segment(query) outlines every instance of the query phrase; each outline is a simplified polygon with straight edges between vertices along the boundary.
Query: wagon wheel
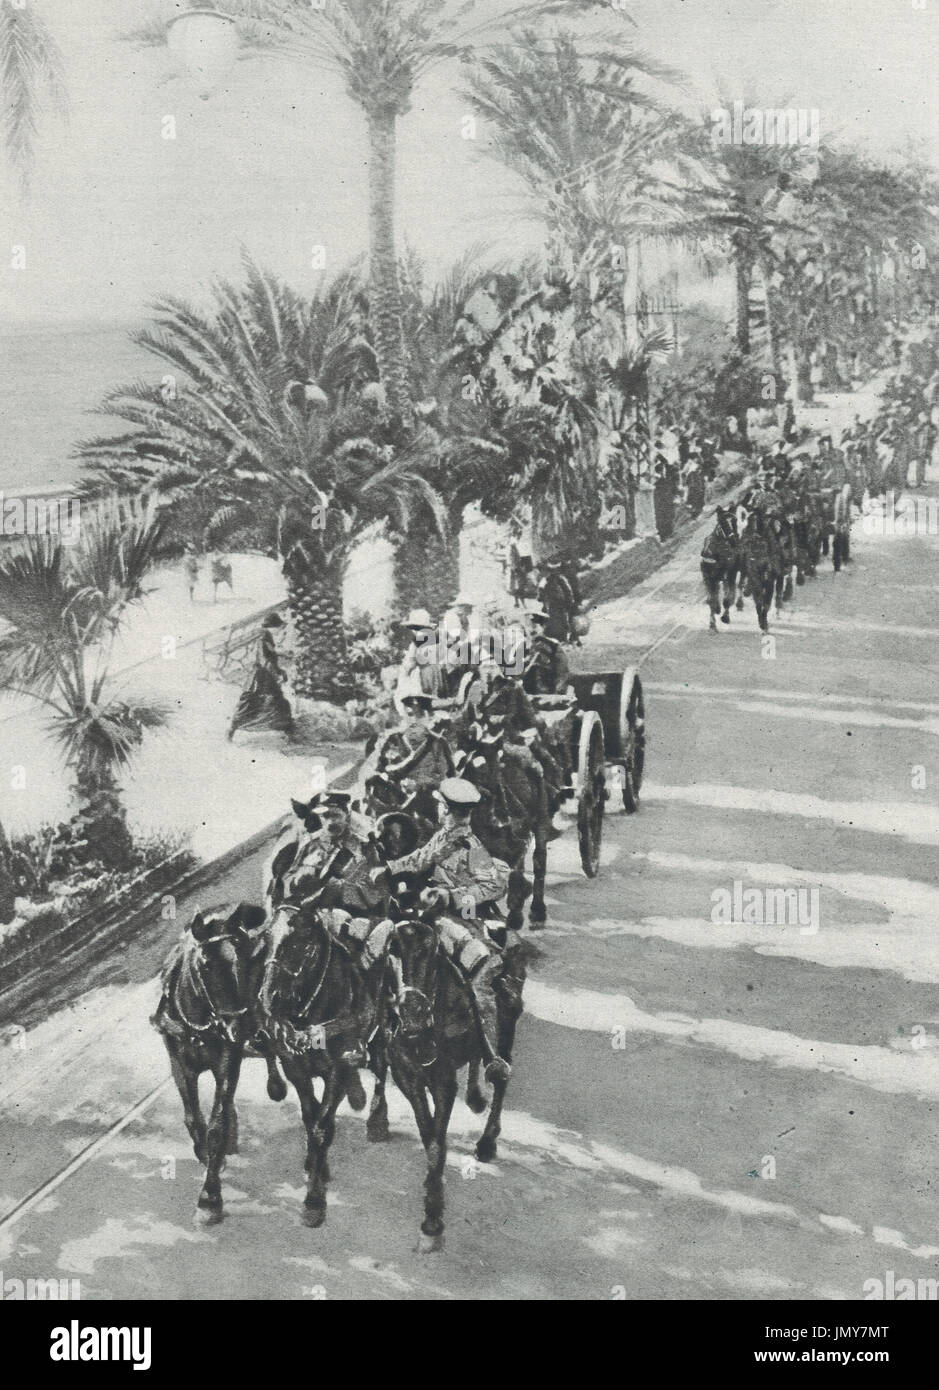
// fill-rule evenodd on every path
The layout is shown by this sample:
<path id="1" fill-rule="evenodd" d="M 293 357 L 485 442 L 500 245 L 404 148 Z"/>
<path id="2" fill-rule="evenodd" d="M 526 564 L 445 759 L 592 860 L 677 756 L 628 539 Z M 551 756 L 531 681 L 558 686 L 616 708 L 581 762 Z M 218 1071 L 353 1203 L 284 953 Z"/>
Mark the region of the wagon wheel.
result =
<path id="1" fill-rule="evenodd" d="M 634 670 L 627 670 L 623 678 L 619 718 L 622 765 L 622 798 L 625 811 L 630 814 L 638 811 L 639 797 L 643 776 L 645 749 L 645 726 L 644 697 L 640 678 Z"/>
<path id="2" fill-rule="evenodd" d="M 604 740 L 601 719 L 595 711 L 588 710 L 583 713 L 580 727 L 578 753 L 578 805 L 577 818 L 579 845 L 582 866 L 586 877 L 595 877 L 599 870 L 605 795 Z"/>

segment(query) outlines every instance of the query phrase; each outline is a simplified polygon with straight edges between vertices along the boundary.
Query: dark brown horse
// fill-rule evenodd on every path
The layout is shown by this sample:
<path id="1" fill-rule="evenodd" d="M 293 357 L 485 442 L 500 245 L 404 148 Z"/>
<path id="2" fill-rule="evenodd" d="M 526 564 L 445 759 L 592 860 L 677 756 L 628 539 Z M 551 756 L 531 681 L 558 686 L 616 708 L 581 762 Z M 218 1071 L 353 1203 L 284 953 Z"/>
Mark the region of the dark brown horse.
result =
<path id="1" fill-rule="evenodd" d="M 467 1102 L 477 1114 L 487 1107 L 478 1083 L 478 1069 L 482 1056 L 482 1035 L 471 991 L 443 949 L 434 922 L 412 914 L 396 924 L 387 959 L 384 981 L 384 1016 L 382 1030 L 393 1079 L 411 1104 L 426 1155 L 424 1214 L 418 1248 L 423 1254 L 441 1249 L 444 1242 L 444 1178 L 449 1124 L 458 1087 L 457 1072 L 462 1065 L 471 1066 Z M 520 1015 L 524 968 L 520 961 L 507 961 L 506 977 L 498 999 L 498 1053 L 507 1061 L 511 1060 L 517 1022 Z M 485 1129 L 476 1146 L 476 1157 L 485 1162 L 495 1158 L 507 1082 L 493 1081 L 493 1096 Z"/>
<path id="2" fill-rule="evenodd" d="M 197 1203 L 205 1224 L 216 1224 L 224 1217 L 220 1178 L 226 1154 L 238 1151 L 238 1128 L 234 1100 L 243 1058 L 256 1030 L 253 1009 L 258 963 L 264 940 L 256 934 L 266 918 L 263 908 L 244 903 L 197 913 L 165 964 L 161 1000 L 151 1022 L 164 1038 L 173 1076 L 183 1103 L 185 1120 L 197 1159 L 206 1166 L 205 1181 Z M 201 1111 L 198 1086 L 200 1074 L 211 1070 L 215 1081 L 215 1099 L 207 1126 Z M 273 1057 L 268 1057 L 268 1095 L 279 1102 L 287 1093 Z"/>
<path id="3" fill-rule="evenodd" d="M 510 874 L 507 895 L 507 927 L 517 931 L 523 926 L 526 899 L 531 895 L 529 917 L 532 927 L 544 926 L 547 914 L 544 896 L 551 817 L 543 780 L 506 746 L 503 732 L 491 724 L 486 728 L 471 724 L 456 758 L 459 775 L 474 783 L 482 794 L 482 800 L 472 815 L 472 828 L 492 856 L 509 864 Z M 527 853 L 532 848 L 532 882 L 524 873 Z"/>
<path id="4" fill-rule="evenodd" d="M 364 1062 L 358 1046 L 370 1031 L 373 1006 L 358 969 L 343 946 L 331 936 L 323 919 L 323 911 L 314 896 L 298 907 L 281 907 L 268 930 L 270 941 L 259 997 L 259 1018 L 288 1079 L 296 1089 L 307 1134 L 306 1168 L 308 1183 L 303 1210 L 304 1224 L 317 1228 L 326 1220 L 326 1187 L 329 1180 L 328 1153 L 334 1137 L 336 1109 L 347 1094 L 352 1108 L 361 1111 L 366 1101 L 356 1067 Z M 323 1079 L 323 1094 L 317 1099 L 314 1084 L 316 1078 Z"/>

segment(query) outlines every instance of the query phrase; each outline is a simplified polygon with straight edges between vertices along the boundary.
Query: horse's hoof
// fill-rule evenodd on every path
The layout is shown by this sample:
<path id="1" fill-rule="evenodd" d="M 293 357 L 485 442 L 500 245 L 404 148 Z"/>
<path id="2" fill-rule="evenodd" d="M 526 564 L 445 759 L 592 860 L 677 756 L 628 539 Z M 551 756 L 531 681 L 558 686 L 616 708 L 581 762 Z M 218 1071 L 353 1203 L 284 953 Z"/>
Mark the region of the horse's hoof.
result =
<path id="1" fill-rule="evenodd" d="M 477 1088 L 466 1092 L 466 1104 L 473 1114 L 483 1114 L 487 1108 L 487 1103 L 482 1091 Z"/>
<path id="2" fill-rule="evenodd" d="M 198 1146 L 194 1145 L 194 1153 L 197 1160 L 204 1168 L 208 1163 L 208 1156 L 206 1146 Z"/>
<path id="3" fill-rule="evenodd" d="M 497 1155 L 497 1139 L 482 1136 L 475 1146 L 475 1156 L 481 1162 L 488 1163 L 494 1160 Z"/>
<path id="4" fill-rule="evenodd" d="M 301 1219 L 304 1225 L 309 1228 L 314 1229 L 320 1228 L 325 1222 L 326 1218 L 326 1207 L 324 1202 L 315 1206 L 303 1206 L 301 1214 Z"/>
<path id="5" fill-rule="evenodd" d="M 200 1198 L 195 1215 L 196 1222 L 204 1227 L 219 1224 L 224 1220 L 224 1210 L 221 1201 L 216 1204 L 204 1204 Z"/>
<path id="6" fill-rule="evenodd" d="M 728 624 L 729 626 L 731 620 L 729 614 L 725 612 L 722 615 L 720 621 L 724 624 Z"/>
<path id="7" fill-rule="evenodd" d="M 418 1239 L 418 1243 L 416 1248 L 418 1253 L 425 1254 L 436 1253 L 444 1248 L 445 1241 L 443 1232 L 433 1235 L 428 1235 L 422 1232 Z"/>
<path id="8" fill-rule="evenodd" d="M 390 1132 L 388 1124 L 383 1124 L 367 1125 L 366 1131 L 367 1141 L 374 1143 L 385 1143 L 390 1141 Z"/>
<path id="9" fill-rule="evenodd" d="M 277 1102 L 281 1102 L 287 1097 L 287 1086 L 281 1077 L 269 1077 L 267 1084 L 267 1093 L 270 1100 Z"/>
<path id="10" fill-rule="evenodd" d="M 357 1071 L 352 1070 L 349 1074 L 346 1090 L 346 1096 L 352 1111 L 361 1112 L 367 1104 L 367 1098 L 360 1078 Z"/>
<path id="11" fill-rule="evenodd" d="M 237 1138 L 236 1140 L 230 1141 L 226 1146 L 225 1152 L 226 1156 L 231 1155 L 237 1155 L 239 1152 L 239 1146 Z"/>

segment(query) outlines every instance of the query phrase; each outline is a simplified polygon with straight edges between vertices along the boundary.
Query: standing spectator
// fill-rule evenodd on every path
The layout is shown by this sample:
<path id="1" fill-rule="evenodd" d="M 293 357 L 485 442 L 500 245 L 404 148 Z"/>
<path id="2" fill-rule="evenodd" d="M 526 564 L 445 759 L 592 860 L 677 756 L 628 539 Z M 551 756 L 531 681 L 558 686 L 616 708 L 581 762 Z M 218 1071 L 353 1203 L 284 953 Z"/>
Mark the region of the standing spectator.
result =
<path id="1" fill-rule="evenodd" d="M 194 603 L 194 592 L 199 580 L 201 571 L 200 562 L 194 546 L 190 543 L 186 547 L 184 563 L 184 568 L 190 603 Z"/>
<path id="2" fill-rule="evenodd" d="M 213 601 L 217 603 L 219 585 L 223 583 L 227 585 L 231 593 L 233 593 L 232 570 L 231 562 L 223 555 L 213 555 L 211 559 L 211 582 L 213 586 Z"/>

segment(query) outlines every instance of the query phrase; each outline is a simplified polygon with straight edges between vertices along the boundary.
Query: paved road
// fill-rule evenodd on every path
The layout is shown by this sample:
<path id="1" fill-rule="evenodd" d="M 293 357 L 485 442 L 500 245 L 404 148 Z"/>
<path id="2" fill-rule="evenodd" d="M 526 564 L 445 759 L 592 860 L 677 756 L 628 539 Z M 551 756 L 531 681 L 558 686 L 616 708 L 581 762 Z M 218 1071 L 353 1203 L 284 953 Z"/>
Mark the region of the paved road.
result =
<path id="1" fill-rule="evenodd" d="M 878 1277 L 939 1277 L 935 1152 L 939 1077 L 939 765 L 937 673 L 939 558 L 936 536 L 869 536 L 857 524 L 852 568 L 837 577 L 826 568 L 761 644 L 752 609 L 712 638 L 688 553 L 597 619 L 593 635 L 613 666 L 644 653 L 650 740 L 643 811 L 608 815 L 600 878 L 581 877 L 573 834 L 550 847 L 549 928 L 538 936 L 500 1157 L 485 1169 L 469 1159 L 480 1122 L 458 1103 L 451 1138 L 446 1249 L 433 1257 L 415 1254 L 423 1166 L 412 1120 L 395 1094 L 391 1144 L 368 1146 L 361 1118 L 344 1110 L 333 1156 L 328 1225 L 316 1233 L 300 1225 L 302 1135 L 295 1101 L 274 1107 L 263 1095 L 263 1067 L 248 1064 L 240 1096 L 242 1151 L 226 1171 L 227 1222 L 207 1231 L 191 1222 L 200 1173 L 187 1147 L 176 1094 L 163 1088 L 109 1137 L 104 1136 L 167 1076 L 161 1044 L 145 1023 L 157 995 L 156 968 L 174 927 L 156 922 L 147 938 L 63 983 L 45 1008 L 21 1019 L 27 1046 L 0 1049 L 0 1265 L 5 1277 L 78 1277 L 84 1297 L 343 1298 L 856 1298 Z M 801 890 L 802 920 L 767 925 L 758 915 L 773 888 Z M 257 864 L 248 864 L 220 887 L 217 897 L 257 896 Z M 74 1170 L 8 1221 L 3 1216 L 75 1160 Z M 739 921 L 720 920 L 722 894 L 732 901 L 737 883 Z"/>

